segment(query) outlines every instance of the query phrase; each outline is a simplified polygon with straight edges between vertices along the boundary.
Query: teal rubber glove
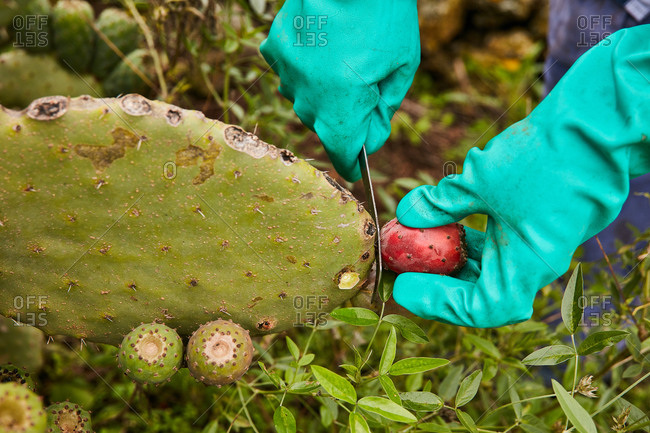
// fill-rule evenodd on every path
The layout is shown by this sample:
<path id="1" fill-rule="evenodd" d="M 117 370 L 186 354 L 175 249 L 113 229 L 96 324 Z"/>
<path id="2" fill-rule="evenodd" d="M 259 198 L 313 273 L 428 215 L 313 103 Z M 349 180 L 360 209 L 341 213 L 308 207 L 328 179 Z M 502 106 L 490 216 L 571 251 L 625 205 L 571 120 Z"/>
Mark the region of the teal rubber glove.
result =
<path id="1" fill-rule="evenodd" d="M 552 91 L 528 117 L 512 126 L 490 141 L 483 151 L 475 148 L 468 152 L 461 175 L 445 177 L 436 187 L 425 186 L 415 189 L 402 199 L 397 208 L 397 219 L 404 225 L 419 228 L 434 227 L 458 221 L 470 214 L 486 214 L 488 218 L 486 233 L 470 231 L 468 235 L 470 267 L 456 277 L 414 273 L 400 274 L 396 281 L 393 294 L 396 302 L 421 317 L 451 324 L 473 327 L 496 327 L 530 319 L 536 292 L 566 272 L 573 254 L 579 245 L 606 227 L 618 214 L 628 194 L 630 179 L 650 171 L 650 27 L 645 25 L 616 32 L 582 56 Z"/>
<path id="2" fill-rule="evenodd" d="M 350 182 L 361 178 L 357 158 L 364 143 L 368 154 L 376 152 L 386 141 L 390 133 L 390 120 L 400 105 L 412 81 L 420 59 L 419 31 L 416 0 L 287 0 L 272 23 L 269 36 L 260 46 L 263 56 L 281 78 L 280 92 L 294 103 L 294 110 L 304 124 L 317 133 L 337 172 Z"/>

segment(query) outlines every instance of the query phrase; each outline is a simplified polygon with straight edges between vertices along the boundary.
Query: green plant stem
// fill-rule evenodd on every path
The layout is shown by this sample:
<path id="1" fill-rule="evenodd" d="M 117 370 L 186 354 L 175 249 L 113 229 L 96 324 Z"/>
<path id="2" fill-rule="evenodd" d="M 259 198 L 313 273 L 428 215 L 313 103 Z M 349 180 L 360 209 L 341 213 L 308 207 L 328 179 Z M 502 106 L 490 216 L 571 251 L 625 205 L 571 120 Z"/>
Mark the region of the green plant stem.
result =
<path id="1" fill-rule="evenodd" d="M 253 421 L 247 408 L 247 404 L 255 397 L 256 393 L 254 392 L 252 396 L 246 401 L 244 401 L 244 399 L 243 395 L 241 391 L 241 386 L 238 385 L 236 386 L 239 397 L 242 404 L 242 408 L 251 427 L 256 433 L 259 433 Z"/>
<path id="2" fill-rule="evenodd" d="M 376 325 L 373 333 L 367 345 L 363 358 L 363 362 L 364 366 L 367 361 L 371 351 L 372 345 L 377 334 L 380 326 L 382 322 L 383 317 L 386 303 L 382 301 L 382 306 L 380 314 L 379 319 Z"/>
<path id="3" fill-rule="evenodd" d="M 511 402 L 498 407 L 491 411 L 487 416 L 490 416 L 496 412 L 500 410 L 511 406 L 515 404 L 525 402 L 537 400 L 546 398 L 550 398 L 555 397 L 555 394 L 546 394 L 548 395 L 537 396 L 519 400 L 516 402 Z"/>
<path id="4" fill-rule="evenodd" d="M 167 86 L 165 80 L 159 55 L 155 47 L 155 43 L 152 35 L 147 25 L 137 9 L 133 0 L 125 0 L 126 5 L 135 20 L 142 31 L 153 60 L 160 87 L 161 97 L 165 101 L 168 95 Z"/>

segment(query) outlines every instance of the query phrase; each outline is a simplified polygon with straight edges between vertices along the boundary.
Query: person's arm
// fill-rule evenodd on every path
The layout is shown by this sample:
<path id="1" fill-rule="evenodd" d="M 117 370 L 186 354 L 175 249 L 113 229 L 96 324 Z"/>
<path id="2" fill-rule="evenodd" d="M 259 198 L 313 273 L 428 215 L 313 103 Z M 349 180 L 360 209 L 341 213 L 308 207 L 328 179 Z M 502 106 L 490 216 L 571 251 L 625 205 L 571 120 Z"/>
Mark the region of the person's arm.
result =
<path id="1" fill-rule="evenodd" d="M 628 194 L 630 178 L 650 172 L 650 24 L 619 31 L 603 41 L 580 58 L 551 92 L 528 117 L 512 126 L 490 141 L 484 150 L 471 149 L 466 158 L 462 174 L 445 178 L 436 187 L 426 186 L 413 190 L 398 204 L 397 217 L 403 225 L 420 228 L 433 227 L 457 221 L 470 214 L 488 214 L 487 233 L 470 231 L 470 266 L 457 277 L 412 273 L 400 274 L 396 281 L 393 294 L 396 302 L 421 317 L 463 326 L 492 327 L 521 322 L 531 317 L 534 296 L 538 290 L 565 273 L 578 246 L 607 226 L 618 214 Z"/>
<path id="2" fill-rule="evenodd" d="M 361 178 L 357 158 L 363 144 L 370 155 L 384 144 L 390 133 L 390 121 L 411 84 L 420 59 L 419 33 L 416 0 L 287 0 L 273 22 L 268 38 L 260 45 L 261 52 L 271 67 L 281 78 L 280 92 L 294 103 L 294 110 L 304 124 L 317 133 L 337 171 L 350 182 Z"/>

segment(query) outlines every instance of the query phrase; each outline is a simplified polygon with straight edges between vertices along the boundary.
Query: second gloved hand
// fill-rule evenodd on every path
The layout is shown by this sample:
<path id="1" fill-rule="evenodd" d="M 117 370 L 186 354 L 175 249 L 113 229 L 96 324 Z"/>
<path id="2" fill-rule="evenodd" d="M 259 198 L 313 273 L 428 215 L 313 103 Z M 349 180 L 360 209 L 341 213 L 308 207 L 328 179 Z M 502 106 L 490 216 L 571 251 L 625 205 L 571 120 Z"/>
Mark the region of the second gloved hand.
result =
<path id="1" fill-rule="evenodd" d="M 490 141 L 484 150 L 472 149 L 466 157 L 462 174 L 441 179 L 437 187 L 425 186 L 413 190 L 398 204 L 397 217 L 403 225 L 419 228 L 433 227 L 455 222 L 474 213 L 489 215 L 485 236 L 468 230 L 469 257 L 482 265 L 465 269 L 455 277 L 417 273 L 405 273 L 398 276 L 393 293 L 396 302 L 421 317 L 458 325 L 476 327 L 494 327 L 520 322 L 531 317 L 534 297 L 537 291 L 563 274 L 569 267 L 572 256 L 579 245 L 600 231 L 615 219 L 628 195 L 630 178 L 650 172 L 650 37 L 650 24 L 617 32 L 583 55 L 552 91 L 527 118 L 512 126 Z"/>
<path id="2" fill-rule="evenodd" d="M 356 181 L 361 177 L 357 158 L 364 143 L 369 154 L 375 152 L 384 144 L 390 133 L 390 120 L 402 101 L 411 84 L 420 59 L 419 31 L 416 0 L 287 0 L 274 20 L 269 35 L 259 48 L 269 64 L 281 78 L 280 92 L 294 103 L 294 110 L 304 124 L 317 133 L 338 173 L 349 181 Z"/>

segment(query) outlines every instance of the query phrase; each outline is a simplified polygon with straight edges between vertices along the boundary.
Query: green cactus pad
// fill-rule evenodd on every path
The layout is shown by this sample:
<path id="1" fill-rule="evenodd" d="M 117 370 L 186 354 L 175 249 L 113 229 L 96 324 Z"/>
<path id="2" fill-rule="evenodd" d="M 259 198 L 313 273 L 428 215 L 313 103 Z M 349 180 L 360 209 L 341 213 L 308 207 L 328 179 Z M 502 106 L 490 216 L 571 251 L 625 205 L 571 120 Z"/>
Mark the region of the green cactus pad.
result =
<path id="1" fill-rule="evenodd" d="M 22 112 L 0 109 L 0 142 L 4 173 L 0 178 L 0 288 L 0 314 L 14 318 L 27 312 L 47 312 L 45 323 L 36 324 L 49 334 L 62 334 L 117 345 L 132 328 L 143 322 L 162 321 L 187 337 L 205 321 L 230 318 L 255 334 L 276 332 L 322 320 L 327 313 L 354 295 L 365 281 L 374 258 L 375 227 L 369 214 L 344 188 L 306 162 L 234 126 L 207 119 L 204 115 L 132 94 L 116 99 L 48 97 L 35 101 Z M 13 301 L 16 296 L 46 296 L 44 305 L 18 308 Z M 347 272 L 357 272 L 361 281 L 353 288 L 339 289 L 339 278 Z"/>
<path id="2" fill-rule="evenodd" d="M 193 377 L 208 385 L 215 385 L 220 387 L 238 380 L 248 369 L 252 360 L 254 348 L 248 331 L 230 320 L 223 320 L 219 319 L 203 325 L 197 329 L 190 339 L 187 348 L 186 358 L 188 368 Z"/>
<path id="3" fill-rule="evenodd" d="M 90 24 L 94 19 L 94 12 L 89 3 L 81 0 L 59 0 L 52 10 L 52 22 L 54 45 L 55 50 L 61 62 L 78 74 L 86 72 L 90 65 L 94 49 L 94 43 L 95 33 Z"/>
<path id="4" fill-rule="evenodd" d="M 0 433 L 43 433 L 46 428 L 46 414 L 43 408 L 41 398 L 35 394 L 26 387 L 14 382 L 0 384 Z"/>
<path id="5" fill-rule="evenodd" d="M 14 382 L 27 387 L 31 390 L 35 390 L 35 385 L 33 380 L 30 374 L 26 370 L 22 369 L 10 364 L 0 365 L 0 383 Z"/>
<path id="6" fill-rule="evenodd" d="M 138 26 L 134 19 L 121 9 L 113 8 L 106 8 L 99 16 L 95 24 L 98 30 L 118 48 L 125 56 L 137 49 L 140 39 L 140 35 Z M 99 78 L 105 78 L 111 71 L 121 60 L 119 56 L 98 35 L 91 71 Z"/>
<path id="7" fill-rule="evenodd" d="M 50 50 L 52 46 L 52 38 L 50 22 L 50 15 L 51 7 L 48 0 L 17 0 L 6 2 L 15 7 L 9 9 L 12 11 L 10 23 L 12 46 L 19 48 L 23 48 L 29 51 L 38 52 L 44 52 Z M 0 23 L 4 20 L 0 11 Z"/>
<path id="8" fill-rule="evenodd" d="M 49 406 L 45 411 L 47 414 L 47 433 L 93 433 L 90 413 L 76 404 L 68 402 L 60 402 Z"/>
<path id="9" fill-rule="evenodd" d="M 148 77 L 153 76 L 153 60 L 147 49 L 137 49 L 126 56 L 125 61 L 121 61 L 104 80 L 103 85 L 107 96 L 116 96 L 126 93 L 144 93 L 148 90 L 148 86 L 136 72 L 131 67 L 129 63 L 135 67 L 140 72 Z"/>
<path id="10" fill-rule="evenodd" d="M 13 50 L 0 55 L 0 103 L 6 107 L 13 107 L 24 108 L 35 99 L 49 95 L 55 94 L 67 96 L 78 96 L 86 94 L 97 96 L 103 96 L 102 88 L 92 76 L 86 75 L 80 77 L 69 71 L 67 67 L 60 65 L 55 58 L 49 55 L 35 54 L 30 54 L 22 50 Z"/>
<path id="11" fill-rule="evenodd" d="M 177 371 L 182 361 L 183 349 L 182 340 L 175 330 L 163 324 L 153 323 L 146 325 L 141 325 L 125 336 L 119 348 L 117 358 L 120 367 L 125 374 L 135 381 L 142 383 L 157 384 L 169 380 Z"/>

